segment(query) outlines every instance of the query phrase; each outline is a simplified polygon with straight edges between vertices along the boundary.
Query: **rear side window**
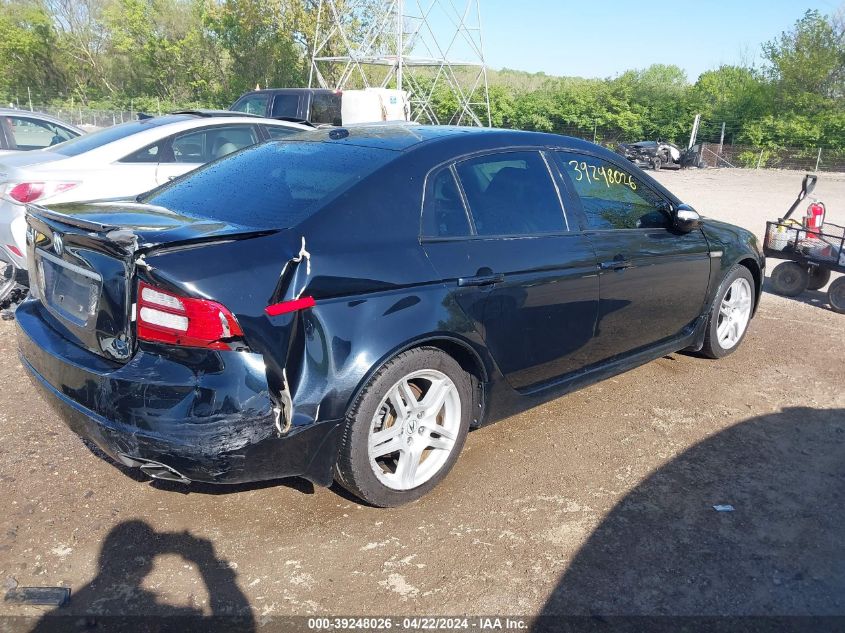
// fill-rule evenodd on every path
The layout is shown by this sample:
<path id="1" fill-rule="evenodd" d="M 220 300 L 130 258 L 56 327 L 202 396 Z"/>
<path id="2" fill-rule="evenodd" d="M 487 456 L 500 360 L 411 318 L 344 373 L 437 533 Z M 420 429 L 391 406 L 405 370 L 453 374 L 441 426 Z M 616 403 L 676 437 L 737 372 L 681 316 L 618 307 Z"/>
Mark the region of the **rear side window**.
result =
<path id="1" fill-rule="evenodd" d="M 337 126 L 342 125 L 341 114 L 341 95 L 332 93 L 314 93 L 312 100 L 311 111 L 309 120 L 315 124 L 327 124 Z"/>
<path id="2" fill-rule="evenodd" d="M 557 152 L 561 170 L 569 179 L 582 204 L 588 229 L 605 230 L 619 230 L 643 228 L 669 228 L 670 217 L 661 210 L 664 200 L 628 171 L 612 163 L 593 156 L 563 152 Z"/>
<path id="3" fill-rule="evenodd" d="M 516 235 L 561 232 L 567 230 L 559 198 L 546 163 L 538 152 L 528 151 L 488 155 L 457 163 L 457 170 L 478 235 Z"/>
<path id="4" fill-rule="evenodd" d="M 131 154 L 120 160 L 121 163 L 155 163 L 162 162 L 162 158 L 164 154 L 163 148 L 169 145 L 170 139 L 158 143 L 141 149 Z"/>
<path id="5" fill-rule="evenodd" d="M 269 95 L 265 94 L 253 94 L 241 98 L 232 106 L 231 110 L 244 113 L 265 116 L 269 99 Z"/>
<path id="6" fill-rule="evenodd" d="M 298 129 L 281 126 L 264 125 L 263 127 L 268 134 L 269 138 L 273 140 L 280 140 L 300 131 Z"/>
<path id="7" fill-rule="evenodd" d="M 155 204 L 186 215 L 261 229 L 282 228 L 296 225 L 352 186 L 388 162 L 396 154 L 391 151 L 326 142 L 269 142 L 233 156 L 226 160 L 212 163 L 142 197 L 141 201 Z"/>
<path id="8" fill-rule="evenodd" d="M 422 235 L 426 237 L 458 237 L 470 235 L 470 228 L 468 219 L 458 186 L 451 168 L 444 168 L 428 180 L 426 190 L 422 226 Z"/>
<path id="9" fill-rule="evenodd" d="M 274 97 L 271 115 L 273 117 L 299 118 L 299 105 L 300 95 L 296 94 L 278 94 Z"/>

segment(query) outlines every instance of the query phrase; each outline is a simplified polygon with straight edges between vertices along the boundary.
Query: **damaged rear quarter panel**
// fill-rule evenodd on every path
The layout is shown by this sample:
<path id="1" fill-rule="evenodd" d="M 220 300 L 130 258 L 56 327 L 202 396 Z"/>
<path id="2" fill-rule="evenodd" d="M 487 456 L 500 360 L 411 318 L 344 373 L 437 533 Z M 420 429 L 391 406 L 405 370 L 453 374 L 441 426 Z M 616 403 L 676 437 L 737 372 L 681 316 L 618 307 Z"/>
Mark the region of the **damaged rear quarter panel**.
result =
<path id="1" fill-rule="evenodd" d="M 320 421 L 343 419 L 354 396 L 369 376 L 396 351 L 417 342 L 441 337 L 459 341 L 478 352 L 483 346 L 472 323 L 450 300 L 450 287 L 438 279 L 417 239 L 423 177 L 401 166 L 387 174 L 374 174 L 296 227 L 263 237 L 205 245 L 201 250 L 176 250 L 147 256 L 152 280 L 176 290 L 219 301 L 233 311 L 243 329 L 249 349 L 264 358 L 269 388 L 276 401 L 286 379 L 293 403 L 292 432 Z M 263 311 L 270 302 L 301 296 L 314 296 L 315 308 L 271 317 Z M 275 297 L 282 272 L 302 251 L 303 239 L 310 260 L 300 263 L 294 275 L 284 275 L 291 288 L 281 288 L 284 297 Z"/>

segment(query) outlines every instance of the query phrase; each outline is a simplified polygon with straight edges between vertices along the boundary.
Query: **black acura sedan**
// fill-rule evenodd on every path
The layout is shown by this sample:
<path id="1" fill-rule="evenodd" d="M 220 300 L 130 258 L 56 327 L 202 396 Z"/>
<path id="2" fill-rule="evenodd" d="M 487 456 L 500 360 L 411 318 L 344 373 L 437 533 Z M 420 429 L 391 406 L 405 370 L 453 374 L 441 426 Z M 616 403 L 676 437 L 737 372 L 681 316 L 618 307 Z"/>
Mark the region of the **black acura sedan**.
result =
<path id="1" fill-rule="evenodd" d="M 740 345 L 759 299 L 764 262 L 752 233 L 730 225 L 704 219 L 624 158 L 588 142 L 547 134 L 445 127 L 375 126 L 315 131 L 241 151 L 132 201 L 29 207 L 27 241 L 33 293 L 16 311 L 23 364 L 72 429 L 124 464 L 165 480 L 235 483 L 299 475 L 323 486 L 334 480 L 372 504 L 391 507 L 421 497 L 445 477 L 457 459 L 469 430 L 677 350 L 695 350 L 716 359 Z"/>

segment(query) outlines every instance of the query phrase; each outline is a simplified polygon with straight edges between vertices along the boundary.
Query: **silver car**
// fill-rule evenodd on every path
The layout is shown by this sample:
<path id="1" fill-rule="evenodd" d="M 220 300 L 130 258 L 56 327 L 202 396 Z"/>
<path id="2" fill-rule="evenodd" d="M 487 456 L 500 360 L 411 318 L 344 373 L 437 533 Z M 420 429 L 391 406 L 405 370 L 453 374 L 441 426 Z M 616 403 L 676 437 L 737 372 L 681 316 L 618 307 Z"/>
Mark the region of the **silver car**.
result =
<path id="1" fill-rule="evenodd" d="M 77 137 L 83 134 L 83 130 L 46 114 L 15 109 L 0 108 L 0 155 L 15 152 L 43 149 Z"/>
<path id="2" fill-rule="evenodd" d="M 18 284 L 26 286 L 25 231 L 25 205 L 33 202 L 54 204 L 135 196 L 163 184 L 204 164 L 261 141 L 280 139 L 311 128 L 305 125 L 224 111 L 191 110 L 119 124 L 37 151 L 0 156 L 0 305 Z"/>

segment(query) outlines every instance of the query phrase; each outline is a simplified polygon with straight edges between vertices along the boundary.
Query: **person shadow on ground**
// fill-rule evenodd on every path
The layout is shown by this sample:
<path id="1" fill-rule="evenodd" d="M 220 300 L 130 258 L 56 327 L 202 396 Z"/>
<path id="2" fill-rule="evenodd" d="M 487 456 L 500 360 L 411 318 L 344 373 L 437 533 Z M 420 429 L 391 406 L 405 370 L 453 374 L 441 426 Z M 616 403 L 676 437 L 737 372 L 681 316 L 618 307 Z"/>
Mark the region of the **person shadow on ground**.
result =
<path id="1" fill-rule="evenodd" d="M 68 604 L 46 613 L 32 630 L 38 633 L 77 631 L 168 631 L 209 633 L 217 630 L 244 633 L 256 630 L 249 602 L 237 585 L 236 576 L 227 561 L 218 558 L 211 541 L 193 536 L 188 533 L 159 533 L 142 520 L 125 521 L 114 527 L 105 538 L 100 551 L 97 575 L 91 582 L 72 594 Z M 176 554 L 195 567 L 207 589 L 211 615 L 206 615 L 199 606 L 175 606 L 163 602 L 155 592 L 143 587 L 143 581 L 153 570 L 156 557 Z"/>
<path id="2" fill-rule="evenodd" d="M 796 407 L 747 419 L 699 442 L 651 474 L 613 508 L 580 549 L 549 596 L 534 627 L 536 631 L 555 630 L 567 622 L 584 630 L 704 630 L 706 625 L 723 627 L 732 624 L 751 627 L 743 630 L 771 630 L 789 621 L 793 630 L 845 630 L 845 484 L 845 410 Z M 809 621 L 817 617 L 839 618 L 822 623 Z"/>

